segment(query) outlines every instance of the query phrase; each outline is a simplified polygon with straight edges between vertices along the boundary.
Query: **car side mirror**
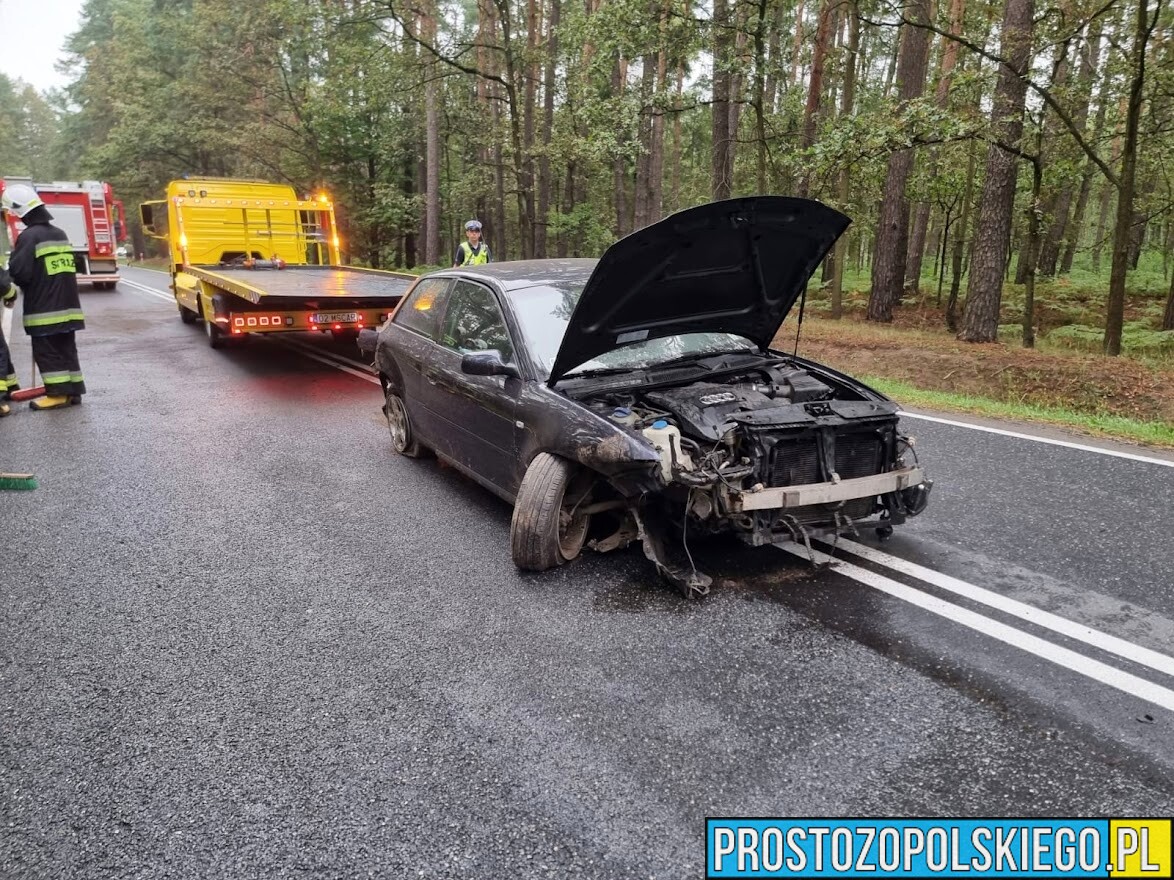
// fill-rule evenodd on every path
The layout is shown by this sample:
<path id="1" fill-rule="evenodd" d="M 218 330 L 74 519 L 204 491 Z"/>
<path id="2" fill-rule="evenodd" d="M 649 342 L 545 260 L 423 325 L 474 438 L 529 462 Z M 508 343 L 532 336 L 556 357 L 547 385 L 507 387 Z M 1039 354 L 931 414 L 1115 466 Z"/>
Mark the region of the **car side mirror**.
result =
<path id="1" fill-rule="evenodd" d="M 470 375 L 491 376 L 500 375 L 517 378 L 520 374 L 515 366 L 503 362 L 499 352 L 495 350 L 465 354 L 462 358 L 461 365 L 462 372 Z"/>

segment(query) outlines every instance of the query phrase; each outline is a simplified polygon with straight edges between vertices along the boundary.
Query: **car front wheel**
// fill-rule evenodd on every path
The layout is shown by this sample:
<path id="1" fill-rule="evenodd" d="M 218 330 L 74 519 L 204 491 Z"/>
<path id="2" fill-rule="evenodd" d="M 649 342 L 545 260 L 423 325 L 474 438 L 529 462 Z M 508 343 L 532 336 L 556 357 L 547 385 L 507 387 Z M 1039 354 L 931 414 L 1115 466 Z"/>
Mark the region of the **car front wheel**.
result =
<path id="1" fill-rule="evenodd" d="M 384 410 L 387 421 L 392 444 L 396 452 L 407 457 L 416 458 L 423 456 L 423 448 L 416 438 L 405 406 L 402 397 L 387 389 Z"/>
<path id="2" fill-rule="evenodd" d="M 518 493 L 511 524 L 511 545 L 513 559 L 518 569 L 540 571 L 560 565 L 578 556 L 584 546 L 590 526 L 590 515 L 582 511 L 590 501 L 592 479 L 590 474 L 566 460 L 546 453 L 539 453 L 529 465 Z"/>

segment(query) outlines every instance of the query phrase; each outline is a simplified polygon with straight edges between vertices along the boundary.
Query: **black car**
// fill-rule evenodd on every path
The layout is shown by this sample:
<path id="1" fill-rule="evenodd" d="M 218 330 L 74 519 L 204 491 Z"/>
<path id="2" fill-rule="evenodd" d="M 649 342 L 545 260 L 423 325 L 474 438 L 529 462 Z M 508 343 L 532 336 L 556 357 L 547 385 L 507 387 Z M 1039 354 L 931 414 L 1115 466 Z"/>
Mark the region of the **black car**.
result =
<path id="1" fill-rule="evenodd" d="M 499 263 L 440 271 L 419 279 L 379 331 L 364 331 L 359 346 L 373 358 L 387 399 L 384 408 L 395 450 L 412 458 L 431 451 L 514 505 L 511 535 L 513 560 L 521 569 L 544 570 L 575 558 L 585 546 L 606 551 L 639 540 L 662 574 L 688 594 L 707 592 L 710 579 L 696 570 L 681 544 L 684 536 L 733 531 L 751 546 L 849 532 L 865 523 L 885 536 L 908 516 L 922 512 L 931 486 L 915 459 L 911 443 L 898 429 L 898 406 L 883 395 L 828 367 L 768 348 L 782 322 L 803 294 L 811 275 L 851 221 L 815 200 L 757 196 L 709 204 L 677 213 L 614 244 L 599 260 L 557 259 Z"/>

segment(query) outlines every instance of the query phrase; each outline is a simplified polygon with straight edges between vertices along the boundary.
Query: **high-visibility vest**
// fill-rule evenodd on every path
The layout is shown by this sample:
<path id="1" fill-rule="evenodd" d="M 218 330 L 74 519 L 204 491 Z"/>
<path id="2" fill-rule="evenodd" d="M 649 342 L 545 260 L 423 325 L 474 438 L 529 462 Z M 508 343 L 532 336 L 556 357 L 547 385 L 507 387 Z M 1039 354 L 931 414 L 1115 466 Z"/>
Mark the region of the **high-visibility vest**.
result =
<path id="1" fill-rule="evenodd" d="M 489 262 L 489 249 L 486 244 L 482 243 L 477 253 L 473 253 L 473 250 L 467 241 L 461 243 L 460 248 L 462 256 L 461 265 L 474 265 L 485 264 Z"/>

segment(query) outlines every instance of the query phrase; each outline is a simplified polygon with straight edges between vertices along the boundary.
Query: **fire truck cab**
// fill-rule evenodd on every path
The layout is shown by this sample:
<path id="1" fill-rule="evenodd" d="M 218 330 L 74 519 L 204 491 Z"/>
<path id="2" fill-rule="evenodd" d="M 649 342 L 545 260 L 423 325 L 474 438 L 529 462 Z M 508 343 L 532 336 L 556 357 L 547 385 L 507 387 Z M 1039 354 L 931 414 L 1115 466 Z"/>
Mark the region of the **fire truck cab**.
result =
<path id="1" fill-rule="evenodd" d="M 114 196 L 110 184 L 98 181 L 67 182 L 59 181 L 46 183 L 36 182 L 29 178 L 7 177 L 0 180 L 0 189 L 18 183 L 30 185 L 37 191 L 53 218 L 53 224 L 64 231 L 73 247 L 78 283 L 92 283 L 95 289 L 113 289 L 119 280 L 116 248 L 125 235 L 122 205 Z M 6 233 L 10 242 L 14 244 L 24 227 L 18 218 L 8 213 Z"/>

